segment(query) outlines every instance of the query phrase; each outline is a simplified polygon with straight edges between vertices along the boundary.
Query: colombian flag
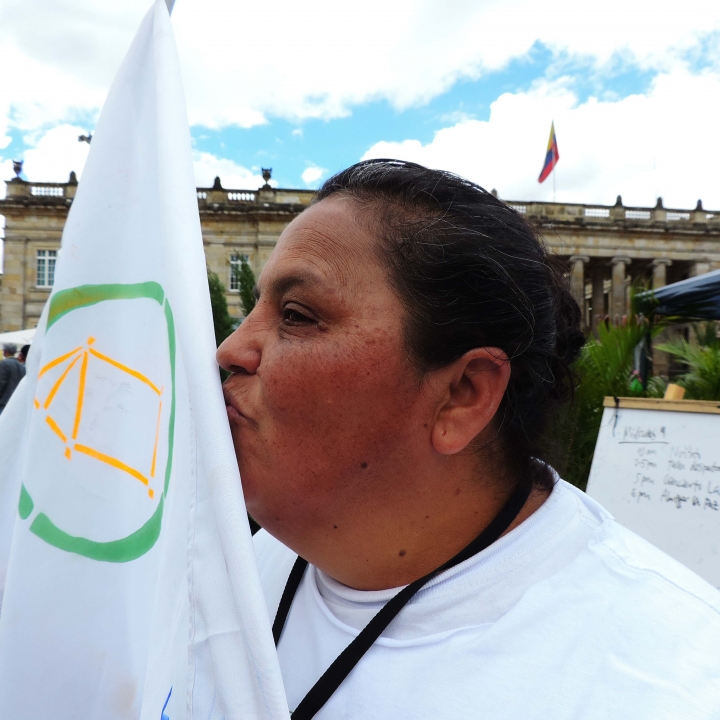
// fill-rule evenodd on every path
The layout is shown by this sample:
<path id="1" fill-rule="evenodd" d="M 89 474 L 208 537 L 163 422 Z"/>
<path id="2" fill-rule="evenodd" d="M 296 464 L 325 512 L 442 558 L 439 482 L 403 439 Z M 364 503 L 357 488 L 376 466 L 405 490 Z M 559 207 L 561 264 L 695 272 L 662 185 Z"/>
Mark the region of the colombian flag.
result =
<path id="1" fill-rule="evenodd" d="M 549 176 L 559 159 L 559 154 L 556 136 L 553 121 L 551 128 L 544 165 L 537 182 L 541 183 Z"/>

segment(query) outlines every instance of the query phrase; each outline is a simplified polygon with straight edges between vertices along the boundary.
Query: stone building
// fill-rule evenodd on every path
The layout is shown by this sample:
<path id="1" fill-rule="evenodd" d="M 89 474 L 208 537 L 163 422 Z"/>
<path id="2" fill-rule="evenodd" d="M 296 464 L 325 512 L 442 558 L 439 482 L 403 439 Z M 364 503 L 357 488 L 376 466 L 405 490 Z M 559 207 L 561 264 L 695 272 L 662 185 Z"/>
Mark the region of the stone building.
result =
<path id="1" fill-rule="evenodd" d="M 74 172 L 67 183 L 29 183 L 16 178 L 6 183 L 7 195 L 0 203 L 0 214 L 5 216 L 3 280 L 0 290 L 0 332 L 35 327 L 52 286 L 55 264 L 65 221 L 77 188 Z M 272 189 L 267 183 L 258 190 L 226 190 L 217 178 L 214 187 L 197 189 L 203 238 L 208 267 L 218 275 L 226 289 L 230 314 L 238 319 L 242 313 L 237 285 L 237 273 L 241 259 L 244 255 L 257 276 L 267 260 L 281 232 L 310 202 L 314 193 L 307 190 Z"/>
<path id="2" fill-rule="evenodd" d="M 586 324 L 592 327 L 604 317 L 621 318 L 627 311 L 629 289 L 634 280 L 643 280 L 656 287 L 720 267 L 720 212 L 705 211 L 699 201 L 694 210 L 665 209 L 660 198 L 653 208 L 625 207 L 619 196 L 614 206 L 508 201 L 510 205 L 532 222 L 551 250 L 566 260 L 574 293 L 584 311 Z M 6 217 L 4 249 L 4 272 L 0 294 L 0 331 L 11 331 L 35 326 L 51 289 L 62 230 L 78 184 L 73 173 L 67 183 L 31 183 L 16 178 L 7 182 L 7 197 L 0 201 L 0 213 Z M 235 274 L 242 257 L 246 256 L 256 275 L 260 272 L 283 228 L 311 202 L 313 191 L 271 188 L 267 183 L 258 190 L 226 190 L 217 178 L 213 187 L 197 189 L 203 238 L 208 267 L 218 274 L 226 289 L 231 316 L 242 317 Z"/>

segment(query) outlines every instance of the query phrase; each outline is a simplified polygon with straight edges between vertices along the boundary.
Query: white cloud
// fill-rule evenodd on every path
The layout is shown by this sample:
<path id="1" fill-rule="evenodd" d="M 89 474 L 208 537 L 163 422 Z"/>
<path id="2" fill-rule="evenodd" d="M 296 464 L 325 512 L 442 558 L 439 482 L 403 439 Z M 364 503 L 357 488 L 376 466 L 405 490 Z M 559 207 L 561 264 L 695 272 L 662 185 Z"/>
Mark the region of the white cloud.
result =
<path id="1" fill-rule="evenodd" d="M 579 103 L 567 80 L 539 83 L 528 92 L 502 94 L 491 106 L 489 121 L 468 120 L 440 130 L 428 145 L 411 139 L 398 143 L 381 141 L 368 150 L 364 157 L 395 157 L 456 172 L 488 188 L 497 188 L 502 198 L 517 200 L 552 200 L 552 182 L 549 178 L 541 186 L 537 181 L 543 162 L 551 120 L 555 120 L 560 156 L 556 176 L 558 201 L 612 203 L 620 193 L 626 205 L 653 205 L 657 196 L 662 196 L 666 207 L 691 208 L 702 197 L 705 207 L 720 209 L 720 184 L 716 181 L 720 158 L 720 135 L 717 131 L 717 100 L 720 95 L 720 75 L 709 72 L 694 75 L 682 69 L 658 75 L 647 94 L 632 95 L 616 102 L 594 99 Z"/>
<path id="2" fill-rule="evenodd" d="M 270 13 L 268 4 L 234 0 L 178 1 L 173 18 L 185 80 L 191 123 L 215 127 L 258 124 L 271 114 L 291 119 L 345 116 L 353 105 L 384 97 L 398 108 L 428 101 L 462 77 L 474 78 L 524 55 L 539 40 L 558 53 L 585 57 L 599 67 L 618 55 L 643 67 L 673 69 L 682 53 L 696 47 L 698 38 L 720 30 L 720 5 L 714 0 L 684 0 L 681 10 L 667 0 L 651 6 L 639 0 L 608 0 L 598 3 L 563 0 L 492 0 L 447 3 L 443 0 L 356 0 L 352 2 L 275 0 Z M 150 0 L 125 0 L 120 4 L 97 0 L 4 0 L 0 15 L 0 91 L 0 137 L 7 119 L 23 129 L 37 129 L 50 122 L 77 122 L 77 112 L 96 113 Z M 711 62 L 718 63 L 716 43 L 707 43 Z"/>
<path id="3" fill-rule="evenodd" d="M 232 0 L 179 1 L 173 19 L 184 76 L 191 123 L 212 127 L 257 125 L 273 114 L 296 122 L 309 117 L 331 118 L 346 115 L 353 105 L 384 98 L 400 109 L 427 101 L 446 90 L 459 78 L 473 78 L 523 56 L 539 41 L 559 56 L 583 60 L 601 75 L 607 65 L 619 62 L 662 71 L 649 93 L 612 102 L 604 98 L 580 104 L 566 81 L 542 82 L 529 91 L 505 94 L 496 100 L 488 123 L 450 113 L 447 126 L 427 146 L 415 141 L 374 145 L 369 154 L 407 156 L 434 166 L 449 167 L 516 199 L 550 197 L 551 183 L 536 184 L 551 118 L 557 120 L 561 157 L 558 172 L 558 197 L 611 202 L 619 191 L 627 202 L 649 204 L 658 192 L 670 204 L 689 206 L 701 194 L 707 206 L 720 207 L 715 174 L 720 162 L 716 127 L 720 43 L 706 40 L 720 37 L 720 4 L 715 0 L 685 0 L 680 11 L 667 0 L 653 5 L 637 0 L 576 3 L 569 0 L 495 0 L 446 2 L 442 0 L 364 0 L 296 2 L 292 0 L 274 0 L 271 14 L 266 3 Z M 71 168 L 81 173 L 88 147 L 76 138 L 91 125 L 150 0 L 109 3 L 104 0 L 3 0 L 0 8 L 0 149 L 8 146 L 10 130 L 20 128 L 30 147 L 24 154 L 27 177 L 38 180 L 66 180 Z M 263 183 L 258 171 L 208 153 L 194 155 L 197 185 L 208 186 L 218 174 L 225 187 L 254 189 Z M 711 69 L 693 76 L 685 67 L 684 54 L 700 51 L 699 38 L 705 38 L 703 62 Z M 326 171 L 310 166 L 301 176 L 308 186 L 318 182 Z M 3 177 L 11 177 L 7 152 L 0 156 Z"/>
<path id="4" fill-rule="evenodd" d="M 260 174 L 237 164 L 231 160 L 217 157 L 209 153 L 197 151 L 194 155 L 194 168 L 196 184 L 199 187 L 211 187 L 215 177 L 220 177 L 223 187 L 227 189 L 241 189 L 256 190 L 264 184 L 264 180 Z"/>
<path id="5" fill-rule="evenodd" d="M 525 55 L 538 40 L 558 51 L 606 64 L 617 52 L 645 67 L 664 67 L 677 62 L 678 54 L 694 46 L 699 35 L 720 28 L 720 15 L 715 4 L 690 0 L 681 13 L 672 13 L 672 23 L 660 7 L 649 13 L 646 2 L 607 2 L 594 7 L 558 0 L 539 3 L 527 0 L 446 3 L 441 0 L 396 0 L 392 2 L 322 2 L 277 4 L 270 24 L 264 4 L 227 3 L 223 0 L 208 0 L 204 3 L 179 3 L 175 19 L 181 56 L 184 67 L 192 122 L 209 125 L 250 124 L 269 114 L 296 119 L 306 117 L 337 117 L 347 114 L 352 105 L 383 97 L 400 109 L 426 101 L 448 89 L 460 77 L 478 77 L 482 72 L 503 67 L 511 59 Z M 262 30 L 242 33 L 238 43 L 239 28 Z M 307 72 L 296 65 L 301 56 L 304 67 L 313 69 Z"/>
<path id="6" fill-rule="evenodd" d="M 24 161 L 23 174 L 29 181 L 44 182 L 67 182 L 71 169 L 81 178 L 89 147 L 87 143 L 78 141 L 79 135 L 87 133 L 87 128 L 65 124 L 53 128 L 46 132 L 26 139 L 33 146 L 24 151 Z M 255 190 L 265 183 L 259 171 L 246 168 L 227 158 L 220 158 L 208 152 L 193 152 L 193 160 L 196 183 L 198 187 L 211 187 L 216 176 L 220 176 L 223 187 L 227 189 L 242 189 Z M 9 179 L 13 176 L 11 159 L 0 159 L 0 172 L 2 179 Z M 272 179 L 269 184 L 276 186 L 276 182 Z"/>
<path id="7" fill-rule="evenodd" d="M 310 166 L 303 171 L 301 177 L 306 186 L 315 186 L 318 182 L 328 171 L 327 169 L 316 166 Z"/>
<path id="8" fill-rule="evenodd" d="M 23 155 L 24 163 L 23 170 L 25 177 L 32 181 L 53 182 L 67 182 L 71 170 L 75 170 L 79 179 L 90 148 L 87 143 L 78 141 L 79 134 L 87 134 L 89 129 L 67 124 L 63 124 L 55 127 L 43 134 Z"/>

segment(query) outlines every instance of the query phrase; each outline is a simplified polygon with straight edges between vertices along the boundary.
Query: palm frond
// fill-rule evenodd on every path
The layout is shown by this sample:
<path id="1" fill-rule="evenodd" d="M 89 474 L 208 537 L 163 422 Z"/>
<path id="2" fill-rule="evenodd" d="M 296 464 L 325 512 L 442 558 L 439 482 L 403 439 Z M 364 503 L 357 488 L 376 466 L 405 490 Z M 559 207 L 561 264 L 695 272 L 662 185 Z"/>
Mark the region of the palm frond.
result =
<path id="1" fill-rule="evenodd" d="M 658 349 L 674 356 L 686 366 L 687 371 L 677 379 L 677 383 L 686 390 L 685 399 L 708 400 L 720 400 L 720 344 L 708 347 L 696 346 L 683 339 L 678 339 L 659 345 Z"/>

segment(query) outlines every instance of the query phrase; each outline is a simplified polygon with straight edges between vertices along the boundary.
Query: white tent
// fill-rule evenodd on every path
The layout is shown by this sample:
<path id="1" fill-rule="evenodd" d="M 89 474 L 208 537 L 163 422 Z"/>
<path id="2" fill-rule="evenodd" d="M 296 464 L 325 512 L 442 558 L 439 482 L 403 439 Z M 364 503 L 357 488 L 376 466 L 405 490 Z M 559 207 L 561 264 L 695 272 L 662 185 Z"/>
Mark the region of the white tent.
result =
<path id="1" fill-rule="evenodd" d="M 19 350 L 23 345 L 32 344 L 36 331 L 33 327 L 32 329 L 26 329 L 12 332 L 0 333 L 0 348 L 7 343 L 11 343 L 17 345 Z"/>

